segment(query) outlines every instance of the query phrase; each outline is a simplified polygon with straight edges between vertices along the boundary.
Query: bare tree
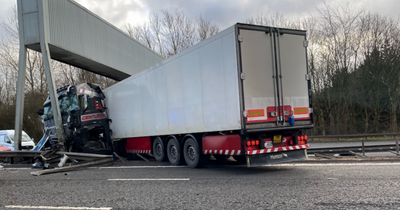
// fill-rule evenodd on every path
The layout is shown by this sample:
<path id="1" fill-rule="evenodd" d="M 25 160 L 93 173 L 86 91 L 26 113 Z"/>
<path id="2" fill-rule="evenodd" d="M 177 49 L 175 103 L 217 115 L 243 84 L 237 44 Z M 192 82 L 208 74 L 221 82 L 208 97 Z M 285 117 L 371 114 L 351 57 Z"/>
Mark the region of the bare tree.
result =
<path id="1" fill-rule="evenodd" d="M 282 14 L 276 13 L 274 13 L 268 16 L 267 16 L 262 13 L 258 14 L 258 15 L 246 18 L 245 22 L 249 24 L 262 25 L 274 27 L 291 28 L 297 28 L 293 26 L 298 22 L 285 18 Z"/>
<path id="2" fill-rule="evenodd" d="M 138 26 L 133 26 L 129 24 L 126 26 L 126 30 L 129 35 L 154 51 L 165 57 L 169 57 L 183 51 L 197 42 L 205 39 L 215 34 L 219 31 L 219 28 L 209 20 L 201 16 L 201 14 L 197 20 L 190 19 L 187 15 L 180 11 L 176 10 L 173 13 L 167 10 L 163 10 L 158 14 L 154 13 L 148 17 L 149 22 Z"/>
<path id="3" fill-rule="evenodd" d="M 214 35 L 219 32 L 219 27 L 211 22 L 209 19 L 205 18 L 201 15 L 200 15 L 197 21 L 198 27 L 197 25 L 198 41 L 202 41 L 208 38 L 209 37 Z"/>

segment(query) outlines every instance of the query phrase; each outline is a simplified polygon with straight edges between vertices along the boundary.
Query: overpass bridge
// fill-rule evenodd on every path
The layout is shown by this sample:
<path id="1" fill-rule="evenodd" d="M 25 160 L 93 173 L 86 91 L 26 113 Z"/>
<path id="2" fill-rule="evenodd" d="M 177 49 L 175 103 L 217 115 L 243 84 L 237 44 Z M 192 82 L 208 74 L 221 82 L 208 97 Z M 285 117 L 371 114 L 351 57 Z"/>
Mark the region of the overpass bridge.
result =
<path id="1" fill-rule="evenodd" d="M 26 59 L 27 49 L 31 49 L 42 53 L 51 102 L 53 110 L 54 118 L 60 143 L 63 142 L 63 132 L 55 85 L 53 78 L 50 60 L 53 59 L 98 74 L 117 80 L 122 80 L 160 62 L 164 59 L 159 55 L 130 37 L 119 29 L 92 12 L 72 0 L 17 0 L 18 12 L 20 49 L 19 58 L 19 69 L 17 89 L 17 103 L 15 128 L 16 132 L 15 139 L 15 149 L 19 151 L 21 137 L 24 100 L 24 89 L 26 65 Z"/>
<path id="2" fill-rule="evenodd" d="M 23 0 L 18 2 L 19 11 L 22 15 L 23 43 L 30 49 L 40 52 L 42 51 L 40 44 L 41 38 L 40 27 L 42 24 L 44 31 L 44 41 L 48 44 L 50 57 L 55 60 L 74 66 L 117 80 L 122 80 L 163 60 L 161 56 L 149 49 L 130 37 L 119 29 L 74 1 L 70 0 Z"/>

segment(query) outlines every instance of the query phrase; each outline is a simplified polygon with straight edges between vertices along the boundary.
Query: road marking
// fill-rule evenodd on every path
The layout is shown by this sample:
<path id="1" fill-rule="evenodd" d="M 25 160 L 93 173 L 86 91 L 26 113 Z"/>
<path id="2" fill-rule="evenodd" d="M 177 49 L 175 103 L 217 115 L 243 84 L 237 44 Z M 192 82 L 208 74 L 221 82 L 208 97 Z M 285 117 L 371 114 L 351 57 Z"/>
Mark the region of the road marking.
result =
<path id="1" fill-rule="evenodd" d="M 175 168 L 188 167 L 186 166 L 112 166 L 110 167 L 88 167 L 91 168 L 110 169 L 131 169 L 138 168 L 136 169 L 145 168 Z M 32 170 L 32 168 L 8 168 L 4 167 L 0 169 L 0 171 L 17 170 Z"/>
<path id="2" fill-rule="evenodd" d="M 7 205 L 9 206 L 5 206 L 5 208 L 11 208 L 28 209 L 55 209 L 72 210 L 112 210 L 112 208 L 110 207 L 98 207 L 100 208 L 92 207 L 75 207 L 57 206 L 31 206 L 13 205 Z"/>
<path id="3" fill-rule="evenodd" d="M 335 178 L 326 178 L 326 180 L 335 180 L 335 181 L 339 179 Z"/>
<path id="4" fill-rule="evenodd" d="M 267 167 L 282 166 L 286 167 L 301 166 L 391 166 L 395 165 L 399 167 L 400 163 L 396 162 L 397 163 L 292 163 L 280 164 L 265 166 Z"/>
<path id="5" fill-rule="evenodd" d="M 4 167 L 0 169 L 1 170 L 5 171 L 10 170 L 30 170 L 33 168 L 10 168 Z"/>
<path id="6" fill-rule="evenodd" d="M 140 179 L 108 179 L 108 181 L 188 181 L 191 179 L 189 178 L 164 178 L 154 179 L 146 178 L 142 178 Z"/>
<path id="7" fill-rule="evenodd" d="M 92 168 L 108 169 L 133 169 L 137 168 L 135 169 L 148 168 L 173 168 L 188 167 L 186 166 L 114 166 L 112 167 L 94 167 Z"/>

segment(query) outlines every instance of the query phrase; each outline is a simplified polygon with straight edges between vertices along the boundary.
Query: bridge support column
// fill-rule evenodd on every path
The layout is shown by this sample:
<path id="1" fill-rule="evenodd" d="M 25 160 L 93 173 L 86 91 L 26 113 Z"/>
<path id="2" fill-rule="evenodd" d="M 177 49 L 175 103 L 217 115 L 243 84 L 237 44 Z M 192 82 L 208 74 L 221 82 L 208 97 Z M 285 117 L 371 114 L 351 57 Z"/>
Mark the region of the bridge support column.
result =
<path id="1" fill-rule="evenodd" d="M 48 23 L 49 25 L 48 5 L 48 1 L 43 0 L 38 2 L 39 22 L 40 44 L 44 65 L 45 73 L 47 81 L 47 85 L 49 90 L 49 95 L 53 112 L 53 116 L 55 124 L 58 140 L 59 145 L 61 151 L 64 151 L 64 130 L 62 121 L 62 117 L 60 112 L 56 86 L 53 78 L 52 71 L 50 63 L 51 62 L 50 53 L 47 40 L 49 36 L 49 30 Z"/>

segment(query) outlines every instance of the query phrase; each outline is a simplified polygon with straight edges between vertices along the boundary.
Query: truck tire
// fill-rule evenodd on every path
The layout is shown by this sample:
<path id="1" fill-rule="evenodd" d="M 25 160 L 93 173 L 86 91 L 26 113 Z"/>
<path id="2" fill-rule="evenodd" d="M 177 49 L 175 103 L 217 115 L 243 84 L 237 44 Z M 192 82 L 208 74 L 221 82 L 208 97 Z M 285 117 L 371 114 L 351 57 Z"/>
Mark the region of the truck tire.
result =
<path id="1" fill-rule="evenodd" d="M 203 165 L 203 161 L 204 157 L 203 157 L 201 152 L 197 140 L 196 142 L 193 138 L 189 138 L 185 141 L 183 149 L 184 158 L 186 163 L 189 167 L 194 168 L 200 167 Z"/>
<path id="2" fill-rule="evenodd" d="M 174 138 L 170 138 L 167 145 L 167 153 L 168 159 L 171 164 L 172 165 L 176 166 L 182 164 L 183 157 L 182 156 L 182 151 L 179 142 Z"/>
<path id="3" fill-rule="evenodd" d="M 152 148 L 153 154 L 154 157 L 157 162 L 161 162 L 166 160 L 165 150 L 165 146 L 161 138 L 159 137 L 157 137 L 153 142 Z"/>

